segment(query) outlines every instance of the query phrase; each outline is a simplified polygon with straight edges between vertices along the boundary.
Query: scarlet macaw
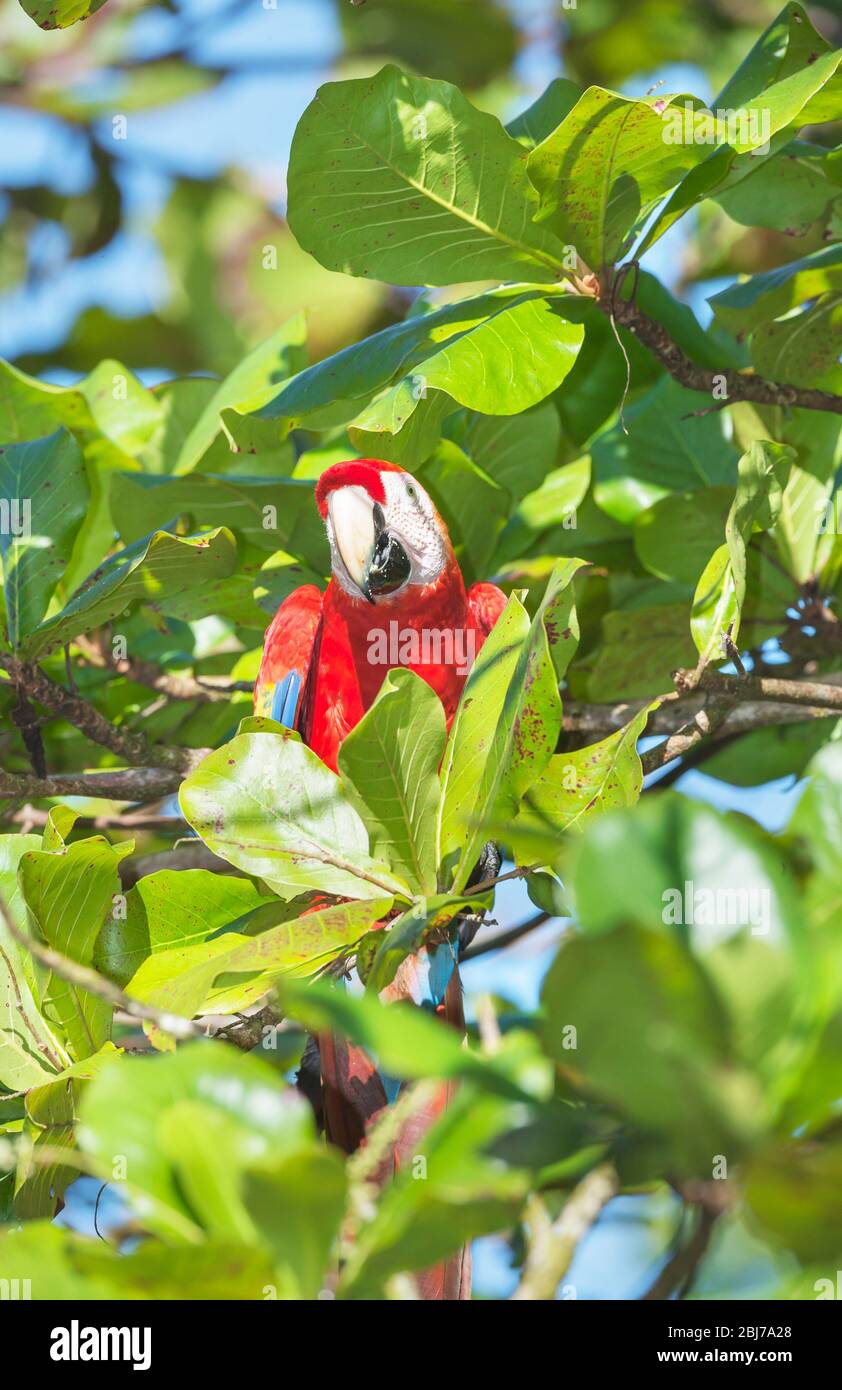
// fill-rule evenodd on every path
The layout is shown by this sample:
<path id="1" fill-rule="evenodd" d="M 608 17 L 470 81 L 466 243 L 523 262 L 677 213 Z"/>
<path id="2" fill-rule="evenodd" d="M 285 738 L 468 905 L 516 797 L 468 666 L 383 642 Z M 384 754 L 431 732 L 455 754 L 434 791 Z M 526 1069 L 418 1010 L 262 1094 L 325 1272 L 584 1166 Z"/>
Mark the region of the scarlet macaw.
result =
<path id="1" fill-rule="evenodd" d="M 334 464 L 321 475 L 316 486 L 316 503 L 325 522 L 331 552 L 332 578 L 323 596 L 314 584 L 300 587 L 282 603 L 267 633 L 255 692 L 254 713 L 267 715 L 300 732 L 305 742 L 335 771 L 339 746 L 374 700 L 390 664 L 372 662 L 370 640 L 373 629 L 417 634 L 416 650 L 423 659 L 405 663 L 433 687 L 442 700 L 449 728 L 466 678 L 464 663 L 423 660 L 431 652 L 430 633 L 452 633 L 451 651 L 477 653 L 505 604 L 505 595 L 491 583 L 476 583 L 467 591 L 444 523 L 422 485 L 402 468 L 388 462 L 366 459 Z"/>
<path id="2" fill-rule="evenodd" d="M 341 743 L 373 702 L 388 670 L 403 663 L 427 681 L 441 698 L 449 729 L 467 676 L 467 663 L 454 656 L 476 655 L 506 603 L 504 593 L 491 583 L 475 583 L 467 592 L 445 524 L 420 482 L 402 468 L 384 461 L 365 459 L 334 464 L 319 477 L 314 496 L 330 543 L 332 577 L 323 596 L 314 584 L 300 587 L 283 602 L 267 631 L 254 699 L 254 710 L 299 731 L 306 744 L 335 772 Z M 363 1140 L 367 1124 L 395 1094 L 365 1052 L 329 1036 L 319 1038 L 320 1099 L 327 1136 L 350 1152 Z M 445 1021 L 464 1029 L 460 986 L 452 949 L 444 946 L 405 961 L 386 996 L 433 1007 Z M 469 1296 L 469 1272 L 462 1254 L 424 1274 L 418 1282 L 423 1298 L 445 1299 Z M 416 1116 L 394 1147 L 394 1163 L 400 1165 L 448 1099 L 444 1086 L 429 1113 Z M 372 632 L 400 633 L 399 652 L 407 652 L 410 660 L 372 661 Z M 446 661 L 429 641 L 432 634 L 450 634 Z"/>

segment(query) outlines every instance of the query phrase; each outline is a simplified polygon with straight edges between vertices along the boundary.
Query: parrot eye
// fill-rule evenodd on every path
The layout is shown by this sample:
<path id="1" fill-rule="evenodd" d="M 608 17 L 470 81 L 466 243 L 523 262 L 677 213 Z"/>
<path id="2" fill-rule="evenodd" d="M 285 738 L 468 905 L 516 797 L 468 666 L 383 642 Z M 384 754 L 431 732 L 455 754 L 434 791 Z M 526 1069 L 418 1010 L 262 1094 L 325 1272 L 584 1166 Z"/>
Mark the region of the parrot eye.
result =
<path id="1" fill-rule="evenodd" d="M 415 487 L 411 484 L 407 484 L 406 489 L 407 495 L 411 500 L 416 501 L 418 496 Z"/>

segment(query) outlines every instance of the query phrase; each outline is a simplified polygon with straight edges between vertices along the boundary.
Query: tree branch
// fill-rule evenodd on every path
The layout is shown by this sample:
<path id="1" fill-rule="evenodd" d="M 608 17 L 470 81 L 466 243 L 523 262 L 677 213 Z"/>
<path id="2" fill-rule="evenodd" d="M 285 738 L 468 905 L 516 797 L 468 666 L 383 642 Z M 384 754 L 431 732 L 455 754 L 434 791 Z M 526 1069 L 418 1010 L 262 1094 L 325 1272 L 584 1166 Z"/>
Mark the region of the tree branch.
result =
<path id="1" fill-rule="evenodd" d="M 206 703 L 229 700 L 232 693 L 253 691 L 253 682 L 221 680 L 167 672 L 155 663 L 135 658 L 117 658 L 107 651 L 107 646 L 81 636 L 74 639 L 74 644 L 88 663 L 98 669 L 110 670 L 134 682 L 165 695 L 170 699 L 193 700 Z"/>
<path id="2" fill-rule="evenodd" d="M 496 950 L 504 949 L 513 944 L 527 934 L 540 927 L 552 919 L 550 913 L 542 911 L 523 922 L 517 924 L 507 930 L 471 946 L 459 956 L 460 964 L 484 955 Z"/>
<path id="3" fill-rule="evenodd" d="M 672 338 L 664 326 L 647 315 L 637 304 L 634 297 L 623 299 L 620 293 L 626 274 L 632 267 L 628 265 L 618 268 L 611 285 L 606 287 L 597 299 L 598 305 L 615 324 L 628 330 L 660 361 L 670 375 L 683 386 L 709 395 L 723 406 L 744 400 L 760 405 L 819 410 L 842 414 L 842 396 L 814 388 L 805 388 L 767 380 L 753 373 L 731 369 L 716 371 L 696 364 Z M 721 389 L 724 384 L 725 395 L 721 397 Z"/>
<path id="4" fill-rule="evenodd" d="M 70 796 L 77 796 L 136 802 L 142 802 L 177 793 L 183 776 L 173 768 L 150 767 L 106 770 L 98 772 L 53 774 L 43 778 L 0 771 L 0 799 L 24 800 Z M 209 750 L 196 750 L 197 754 L 205 756 Z"/>
<path id="5" fill-rule="evenodd" d="M 54 682 L 37 666 L 20 662 L 12 656 L 0 654 L 0 666 L 7 671 L 18 690 L 35 699 L 52 713 L 65 719 L 92 741 L 112 751 L 131 765 L 140 767 L 161 766 L 187 771 L 193 763 L 192 751 L 153 744 L 144 733 L 115 726 L 91 704 L 74 692 L 70 692 Z"/>

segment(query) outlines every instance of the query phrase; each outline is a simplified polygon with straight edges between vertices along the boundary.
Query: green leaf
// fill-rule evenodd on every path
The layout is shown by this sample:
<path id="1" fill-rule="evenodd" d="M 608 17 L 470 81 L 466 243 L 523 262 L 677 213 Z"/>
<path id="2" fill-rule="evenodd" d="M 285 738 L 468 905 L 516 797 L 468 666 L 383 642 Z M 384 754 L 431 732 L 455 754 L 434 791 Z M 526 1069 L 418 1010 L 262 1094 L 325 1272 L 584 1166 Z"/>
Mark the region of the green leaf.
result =
<path id="1" fill-rule="evenodd" d="M 443 346 L 414 363 L 412 371 L 367 406 L 349 425 L 349 434 L 356 445 L 368 447 L 373 435 L 381 453 L 380 435 L 392 442 L 385 447 L 390 457 L 395 457 L 395 445 L 412 425 L 420 405 L 437 423 L 459 404 L 488 415 L 514 415 L 540 402 L 560 385 L 574 363 L 585 332 L 581 326 L 562 319 L 563 304 L 526 292 L 517 300 L 502 304 L 492 315 L 448 339 Z M 421 460 L 428 453 L 435 436 L 427 431 L 420 446 L 411 433 L 413 452 L 397 451 L 402 461 Z"/>
<path id="2" fill-rule="evenodd" d="M 146 1238 L 132 1253 L 112 1250 L 101 1241 L 83 1241 L 76 1239 L 71 1244 L 71 1257 L 79 1282 L 88 1277 L 110 1282 L 109 1298 L 130 1297 L 163 1301 L 193 1301 L 226 1302 L 266 1299 L 273 1287 L 272 1265 L 268 1250 L 216 1240 L 206 1240 L 201 1245 L 181 1246 Z"/>
<path id="3" fill-rule="evenodd" d="M 427 682 L 410 670 L 389 670 L 375 702 L 343 742 L 339 754 L 339 772 L 352 802 L 357 806 L 369 831 L 371 854 L 383 860 L 414 889 L 426 894 L 435 890 L 438 858 L 436 832 L 441 792 L 438 771 L 446 739 L 444 711 L 437 694 Z"/>
<path id="4" fill-rule="evenodd" d="M 371 276 L 396 284 L 444 285 L 474 280 L 556 281 L 563 276 L 563 246 L 531 221 L 538 202 L 526 175 L 526 153 L 492 116 L 478 111 L 450 84 L 410 75 L 388 65 L 374 77 L 324 84 L 301 118 L 293 141 L 288 178 L 290 226 L 299 243 L 329 269 Z"/>
<path id="5" fill-rule="evenodd" d="M 733 496 L 731 489 L 724 487 L 712 487 L 702 491 L 675 493 L 666 496 L 634 517 L 634 545 L 637 556 L 646 569 L 661 579 L 694 585 L 709 559 L 711 551 L 711 537 L 723 533 Z"/>
<path id="6" fill-rule="evenodd" d="M 589 87 L 557 127 L 529 156 L 528 173 L 542 199 L 536 221 L 547 226 L 564 245 L 572 244 L 590 268 L 598 272 L 619 260 L 635 231 L 640 228 L 656 202 L 673 188 L 704 156 L 704 146 L 691 143 L 673 143 L 668 140 L 671 98 L 636 100 L 623 97 L 599 87 Z"/>
<path id="7" fill-rule="evenodd" d="M 626 434 L 618 423 L 595 438 L 591 447 L 595 478 L 594 495 L 599 506 L 618 521 L 631 524 L 637 514 L 671 492 L 690 491 L 736 482 L 737 455 L 720 413 L 693 414 L 710 406 L 710 399 L 666 379 L 625 411 Z"/>
<path id="8" fill-rule="evenodd" d="M 208 756 L 183 782 L 179 797 L 184 816 L 213 851 L 245 872 L 267 882 L 279 895 L 289 897 L 308 888 L 357 899 L 409 894 L 406 885 L 368 855 L 368 833 L 339 779 L 298 739 L 256 733 L 240 735 Z"/>
<path id="9" fill-rule="evenodd" d="M 515 1065 L 504 1056 L 482 1057 L 464 1047 L 459 1034 L 412 1005 L 382 1005 L 374 995 L 354 996 L 342 989 L 319 982 L 307 984 L 286 979 L 279 983 L 278 993 L 289 1016 L 301 1022 L 310 1031 L 334 1030 L 371 1052 L 389 1075 L 410 1080 L 423 1078 L 458 1079 L 474 1082 L 479 1089 L 511 1099 L 525 1101 L 546 1095 L 549 1078 L 538 1057 L 532 1057 L 526 1065 Z"/>
<path id="10" fill-rule="evenodd" d="M 24 1090 L 47 1081 L 70 1062 L 70 1057 L 40 1010 L 38 986 L 31 959 L 7 929 L 4 920 L 0 917 L 0 1084 L 11 1090 Z M 21 932 L 29 933 L 28 913 L 18 883 L 18 866 L 23 855 L 40 848 L 41 840 L 38 835 L 0 835 L 0 892 L 15 924 Z"/>
<path id="11" fill-rule="evenodd" d="M 47 944 L 62 955 L 84 966 L 92 966 L 96 939 L 120 891 L 118 864 L 133 848 L 132 841 L 113 847 L 104 837 L 96 836 L 77 842 L 57 852 L 31 850 L 24 854 L 19 864 L 19 878 L 24 899 Z M 97 1052 L 111 1035 L 112 1005 L 50 971 L 42 991 L 45 1016 L 54 1022 L 74 1059 L 83 1059 Z"/>
<path id="12" fill-rule="evenodd" d="M 462 449 L 450 440 L 444 439 L 418 471 L 418 475 L 430 494 L 445 523 L 454 546 L 455 553 L 467 585 L 474 579 L 485 575 L 509 506 L 509 499 L 503 488 L 477 466 Z"/>
<path id="13" fill-rule="evenodd" d="M 808 1141 L 781 1141 L 765 1150 L 749 1163 L 745 1175 L 745 1193 L 748 1204 L 762 1226 L 802 1261 L 837 1261 L 842 1247 L 839 1231 L 842 1218 L 842 1141 L 837 1131 L 818 1144 Z"/>
<path id="14" fill-rule="evenodd" d="M 714 133 L 724 140 L 705 162 L 691 170 L 662 209 L 635 251 L 638 258 L 685 212 L 702 198 L 725 188 L 741 152 L 755 150 L 757 155 L 775 134 L 790 127 L 834 118 L 839 109 L 838 80 L 834 78 L 841 54 L 831 52 L 800 4 L 788 4 L 766 29 L 740 67 L 712 103 L 714 110 L 737 118 Z M 751 170 L 751 161 L 743 161 L 743 174 Z"/>
<path id="15" fill-rule="evenodd" d="M 696 654 L 688 629 L 689 603 L 662 602 L 656 605 L 609 610 L 602 621 L 602 640 L 596 651 L 587 685 L 588 698 L 597 701 L 625 700 L 665 693 L 672 685 L 672 671 L 694 665 Z"/>
<path id="16" fill-rule="evenodd" d="M 266 1170 L 247 1174 L 245 1181 L 245 1202 L 254 1223 L 271 1253 L 278 1282 L 277 1295 L 278 1299 L 299 1301 L 317 1298 L 322 1288 L 332 1249 L 345 1211 L 347 1180 L 341 1156 L 333 1149 L 324 1147 L 290 1155 Z"/>
<path id="17" fill-rule="evenodd" d="M 220 384 L 189 431 L 176 460 L 174 472 L 180 474 L 189 472 L 195 468 L 222 428 L 221 413 L 233 407 L 241 414 L 257 411 L 276 394 L 279 385 L 302 368 L 306 359 L 306 324 L 302 314 L 293 317 L 243 359 Z"/>
<path id="18" fill-rule="evenodd" d="M 96 943 L 93 965 L 123 988 L 148 957 L 179 947 L 187 947 L 236 926 L 263 904 L 271 901 L 248 880 L 200 869 L 161 871 L 143 876 L 126 895 L 125 915 L 109 915 Z"/>
<path id="19" fill-rule="evenodd" d="M 747 548 L 754 528 L 769 530 L 780 513 L 783 493 L 795 455 L 791 447 L 758 440 L 739 460 L 737 489 L 726 523 L 726 544 L 715 551 L 698 582 L 691 617 L 691 632 L 701 657 L 706 661 L 722 654 L 721 636 L 727 632 L 737 643 L 741 613 L 746 596 Z"/>
<path id="20" fill-rule="evenodd" d="M 0 556 L 4 584 L 9 642 L 18 648 L 44 618 L 53 595 L 69 564 L 79 523 L 84 516 L 90 499 L 80 448 L 68 431 L 61 429 L 46 438 L 5 447 L 0 452 Z"/>
<path id="21" fill-rule="evenodd" d="M 195 531 L 203 527 L 225 526 L 262 552 L 274 552 L 291 537 L 295 522 L 302 511 L 312 505 L 312 488 L 308 483 L 296 480 L 220 476 L 194 472 L 182 478 L 168 478 L 145 474 L 119 473 L 114 476 L 111 487 L 112 511 L 115 523 L 125 546 L 141 540 L 154 530 L 171 526 L 175 519 L 186 517 Z"/>
<path id="22" fill-rule="evenodd" d="M 655 705 L 649 704 L 621 729 L 596 744 L 553 756 L 545 769 L 528 790 L 507 839 L 520 864 L 536 862 L 536 845 L 540 839 L 548 849 L 551 862 L 557 852 L 559 834 L 565 831 L 581 832 L 589 821 L 610 810 L 633 806 L 639 798 L 643 780 L 642 766 L 635 745 L 645 729 L 647 720 Z"/>
<path id="23" fill-rule="evenodd" d="M 519 799 L 539 774 L 554 751 L 561 725 L 561 701 L 557 689 L 579 640 L 571 581 L 583 561 L 574 558 L 556 565 L 541 604 L 531 624 L 518 598 L 513 595 L 474 663 L 452 725 L 441 772 L 443 795 L 440 830 L 441 861 L 452 871 L 452 891 L 462 892 L 482 848 L 486 822 L 506 820 L 515 812 Z"/>
<path id="24" fill-rule="evenodd" d="M 550 401 L 532 408 L 515 416 L 489 416 L 476 413 L 467 416 L 463 435 L 454 435 L 476 465 L 507 493 L 511 499 L 518 500 L 540 486 L 554 465 L 561 440 L 561 432 L 558 412 Z"/>
<path id="25" fill-rule="evenodd" d="M 367 989 L 376 995 L 394 981 L 400 964 L 412 954 L 416 954 L 433 935 L 443 950 L 446 930 L 462 909 L 477 910 L 481 905 L 475 899 L 455 897 L 445 894 L 419 900 L 408 911 L 370 939 L 371 959 L 362 973 Z M 455 947 L 451 946 L 453 952 L 455 961 Z"/>
<path id="26" fill-rule="evenodd" d="M 202 1012 L 225 1014 L 241 1011 L 264 996 L 278 977 L 289 975 L 313 975 L 354 944 L 391 911 L 392 897 L 340 904 L 291 918 L 287 904 L 269 904 L 259 915 L 261 931 L 247 936 L 233 930 L 180 946 L 167 947 L 146 957 L 126 987 L 131 996 L 160 1010 L 189 1018 Z"/>
<path id="27" fill-rule="evenodd" d="M 842 334 L 842 287 L 821 296 L 805 310 L 788 318 L 759 326 L 752 335 L 751 350 L 752 364 L 758 372 L 772 379 L 800 386 L 811 385 L 822 380 L 838 362 L 840 338 Z"/>
<path id="28" fill-rule="evenodd" d="M 105 564 L 101 573 L 95 572 L 86 585 L 60 612 L 37 628 L 26 641 L 23 650 L 28 659 L 39 659 L 79 635 L 122 615 L 135 601 L 159 602 L 168 596 L 177 596 L 231 573 L 236 563 L 236 546 L 229 530 L 221 528 L 196 538 L 177 538 L 165 532 L 156 532 L 145 546 L 140 546 L 128 559 L 119 554 Z"/>
<path id="29" fill-rule="evenodd" d="M 495 569 L 508 560 L 516 560 L 532 545 L 539 534 L 555 527 L 571 532 L 571 541 L 580 539 L 574 534 L 578 529 L 578 508 L 585 498 L 591 481 L 591 460 L 589 454 L 582 457 L 551 471 L 540 487 L 524 496 L 501 536 L 495 556 Z M 547 549 L 556 544 L 547 540 Z"/>
<path id="30" fill-rule="evenodd" d="M 828 240 L 842 207 L 842 188 L 839 175 L 840 155 L 803 140 L 791 140 L 765 158 L 756 158 L 754 169 L 745 174 L 741 164 L 754 156 L 743 156 L 732 168 L 727 186 L 720 192 L 714 192 L 715 201 L 732 220 L 744 226 L 770 228 L 791 236 L 810 236 Z"/>
<path id="31" fill-rule="evenodd" d="M 50 30 L 67 28 L 80 21 L 88 18 L 99 10 L 106 0 L 20 0 L 23 9 L 42 30 Z"/>
<path id="32" fill-rule="evenodd" d="M 259 1233 L 243 1202 L 245 1170 L 272 1166 L 300 1150 L 317 1153 L 312 1110 L 292 1089 L 279 1087 L 277 1075 L 267 1062 L 212 1043 L 194 1043 L 162 1057 L 127 1057 L 107 1063 L 86 1089 L 80 1105 L 79 1143 L 109 1180 L 124 1179 L 125 1188 L 146 1228 L 169 1240 L 195 1242 L 204 1230 L 213 1231 L 220 1220 L 250 1236 L 249 1243 L 259 1244 Z M 225 1196 L 220 1215 L 219 1193 Z"/>
<path id="33" fill-rule="evenodd" d="M 75 1260 L 76 1250 L 95 1243 L 84 1242 L 64 1229 L 44 1220 L 0 1229 L 0 1267 L 13 1288 L 15 1280 L 20 1281 L 19 1287 L 26 1287 L 28 1281 L 33 1300 L 44 1301 L 64 1300 L 97 1301 L 120 1299 L 126 1296 L 117 1283 L 109 1282 L 110 1271 L 82 1272 Z"/>
<path id="34" fill-rule="evenodd" d="M 264 420 L 280 419 L 318 429 L 348 423 L 375 395 L 396 384 L 418 389 L 413 411 L 422 419 L 420 386 L 430 378 L 423 365 L 432 358 L 442 375 L 444 392 L 456 385 L 455 373 L 448 377 L 446 348 L 478 330 L 497 315 L 527 303 L 547 306 L 550 302 L 568 305 L 571 297 L 541 287 L 517 285 L 466 297 L 420 313 L 417 308 L 403 321 L 382 330 L 297 374 L 260 412 Z M 532 386 L 510 379 L 503 386 L 506 393 L 522 394 Z M 450 404 L 451 396 L 439 392 L 428 398 L 427 407 L 444 403 L 445 410 Z M 473 390 L 483 391 L 476 366 L 472 374 Z M 324 459 L 325 467 L 341 454 Z M 547 364 L 539 364 L 538 372 L 548 371 Z M 410 427 L 418 428 L 418 421 L 410 421 Z M 486 329 L 486 343 L 491 337 Z"/>
<path id="35" fill-rule="evenodd" d="M 679 940 L 641 927 L 621 926 L 602 936 L 568 937 L 563 943 L 541 989 L 544 1020 L 541 1031 L 545 1049 L 583 1088 L 607 1101 L 657 1141 L 671 1170 L 687 1175 L 710 1171 L 711 1154 L 743 1152 L 762 1130 L 766 1119 L 758 1086 L 748 1073 L 735 1067 L 729 1051 L 727 1017 L 702 968 Z"/>
<path id="36" fill-rule="evenodd" d="M 25 1131 L 33 1142 L 33 1161 L 23 1180 L 17 1185 L 14 1205 L 16 1217 L 29 1221 L 40 1216 L 54 1217 L 67 1186 L 79 1176 L 78 1165 L 71 1161 L 64 1165 L 53 1157 L 48 1158 L 39 1151 L 71 1150 L 75 1145 L 75 1128 L 78 1115 L 78 1104 L 85 1085 L 98 1071 L 107 1059 L 118 1054 L 112 1043 L 105 1043 L 97 1053 L 66 1068 L 52 1079 L 29 1090 L 25 1100 L 27 1121 Z"/>
<path id="37" fill-rule="evenodd" d="M 567 116 L 581 96 L 581 90 L 577 83 L 565 78 L 554 78 L 537 100 L 506 125 L 506 129 L 510 135 L 526 148 L 530 150 L 547 138 Z"/>
<path id="38" fill-rule="evenodd" d="M 714 104 L 718 107 L 733 107 L 742 106 L 773 85 L 810 64 L 818 55 L 829 52 L 829 45 L 816 31 L 807 12 L 800 3 L 787 3 L 763 32 L 738 68 L 719 93 Z"/>

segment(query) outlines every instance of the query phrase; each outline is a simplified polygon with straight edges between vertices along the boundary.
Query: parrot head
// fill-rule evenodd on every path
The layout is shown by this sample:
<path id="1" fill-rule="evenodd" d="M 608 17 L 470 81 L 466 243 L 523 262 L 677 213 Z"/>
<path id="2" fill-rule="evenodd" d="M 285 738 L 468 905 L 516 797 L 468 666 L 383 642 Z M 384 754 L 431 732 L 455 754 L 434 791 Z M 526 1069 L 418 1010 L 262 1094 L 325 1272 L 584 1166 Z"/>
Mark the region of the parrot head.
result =
<path id="1" fill-rule="evenodd" d="M 373 603 L 411 587 L 434 584 L 454 557 L 446 528 L 430 497 L 414 477 L 396 465 L 380 460 L 363 459 L 334 464 L 321 475 L 316 486 L 316 502 L 325 524 L 330 545 L 334 579 L 349 594 Z"/>

